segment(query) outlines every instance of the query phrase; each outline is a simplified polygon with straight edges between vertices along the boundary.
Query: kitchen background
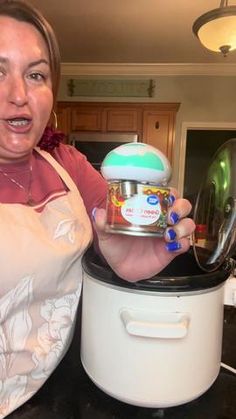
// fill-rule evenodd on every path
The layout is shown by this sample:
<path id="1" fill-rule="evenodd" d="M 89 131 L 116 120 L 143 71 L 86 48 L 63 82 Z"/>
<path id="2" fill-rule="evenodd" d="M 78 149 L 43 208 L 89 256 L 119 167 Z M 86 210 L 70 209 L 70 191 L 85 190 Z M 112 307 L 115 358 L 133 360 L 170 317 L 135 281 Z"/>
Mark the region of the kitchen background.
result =
<path id="1" fill-rule="evenodd" d="M 199 130 L 199 154 L 195 156 L 197 161 L 194 169 L 200 169 L 192 171 L 192 175 L 198 178 L 201 173 L 201 158 L 204 159 L 200 149 L 206 141 L 214 142 L 218 137 L 218 130 L 231 131 L 233 137 L 236 130 L 236 77 L 232 76 L 159 76 L 153 80 L 156 86 L 154 98 L 136 99 L 136 102 L 142 102 L 179 103 L 180 105 L 176 115 L 175 138 L 173 152 L 173 174 L 171 184 L 177 187 L 183 192 L 184 188 L 185 155 L 186 147 L 186 142 L 188 130 Z M 71 76 L 63 76 L 60 88 L 59 101 L 77 101 L 78 98 L 68 96 L 67 91 L 67 83 Z M 126 102 L 131 101 L 123 98 L 96 98 L 95 100 L 105 101 Z M 211 130 L 215 131 L 215 136 L 201 136 L 201 130 Z M 212 147 L 214 151 L 220 143 L 216 142 Z M 90 101 L 91 98 L 82 97 L 82 101 Z M 231 133 L 226 132 L 226 136 L 231 137 Z"/>
<path id="2" fill-rule="evenodd" d="M 200 15 L 219 6 L 220 1 L 212 0 L 193 2 L 182 0 L 175 2 L 163 0 L 139 0 L 127 2 L 111 2 L 107 0 L 67 0 L 65 7 L 65 1 L 30 0 L 46 13 L 58 35 L 62 53 L 62 79 L 58 99 L 60 105 L 58 109 L 59 126 L 69 132 L 73 129 L 71 120 L 72 114 L 70 103 L 90 102 L 103 103 L 148 103 L 154 106 L 160 104 L 176 104 L 176 111 L 163 116 L 161 107 L 156 109 L 156 115 L 149 115 L 149 121 L 138 122 L 141 139 L 150 141 L 153 145 L 165 147 L 173 167 L 173 173 L 171 184 L 179 189 L 181 194 L 194 195 L 207 161 L 221 142 L 235 135 L 236 127 L 236 52 L 231 52 L 227 57 L 210 51 L 204 48 L 192 32 L 192 24 Z M 144 98 L 100 96 L 71 96 L 68 86 L 70 79 L 91 80 L 151 80 L 154 85 L 153 96 Z M 154 124 L 158 116 L 164 117 L 158 121 L 167 125 L 163 135 L 169 138 L 161 138 L 149 124 Z M 192 131 L 197 131 L 194 135 L 198 142 L 192 147 Z M 190 156 L 192 148 L 195 155 Z M 150 108 L 146 113 L 155 111 Z"/>

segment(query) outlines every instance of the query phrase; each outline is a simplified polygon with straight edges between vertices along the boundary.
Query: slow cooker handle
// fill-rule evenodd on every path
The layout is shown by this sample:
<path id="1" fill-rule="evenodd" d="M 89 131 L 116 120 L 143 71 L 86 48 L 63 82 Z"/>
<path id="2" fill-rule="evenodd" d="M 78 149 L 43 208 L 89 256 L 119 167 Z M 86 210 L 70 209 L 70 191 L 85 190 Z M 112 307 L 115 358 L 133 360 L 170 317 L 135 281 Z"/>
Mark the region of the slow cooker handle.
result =
<path id="1" fill-rule="evenodd" d="M 127 332 L 131 335 L 143 337 L 166 339 L 174 339 L 183 338 L 187 335 L 189 323 L 190 320 L 188 315 L 185 313 L 170 312 L 172 313 L 165 312 L 159 313 L 142 310 L 138 310 L 122 309 L 120 312 L 120 316 L 124 326 Z"/>

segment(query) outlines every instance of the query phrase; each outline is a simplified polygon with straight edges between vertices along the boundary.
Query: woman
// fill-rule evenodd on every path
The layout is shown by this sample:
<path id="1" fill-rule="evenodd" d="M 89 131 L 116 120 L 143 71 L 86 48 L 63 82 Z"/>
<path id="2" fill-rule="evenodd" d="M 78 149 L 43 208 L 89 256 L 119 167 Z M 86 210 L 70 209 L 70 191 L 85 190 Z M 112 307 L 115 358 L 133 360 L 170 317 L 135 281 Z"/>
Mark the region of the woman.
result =
<path id="1" fill-rule="evenodd" d="M 129 237 L 118 235 L 110 235 L 104 232 L 105 215 L 106 183 L 79 152 L 72 147 L 58 143 L 57 138 L 46 127 L 51 117 L 56 99 L 59 80 L 60 59 L 57 42 L 50 26 L 37 10 L 20 0 L 6 1 L 0 1 L 0 186 L 0 229 L 2 238 L 0 255 L 1 271 L 0 300 L 0 418 L 3 418 L 31 397 L 42 385 L 61 360 L 69 345 L 80 294 L 82 276 L 80 259 L 92 240 L 92 223 L 100 251 L 113 270 L 125 280 L 134 281 L 150 277 L 162 270 L 175 256 L 189 249 L 188 237 L 194 229 L 194 222 L 186 217 L 191 208 L 189 201 L 176 198 L 169 213 L 169 226 L 163 239 Z"/>

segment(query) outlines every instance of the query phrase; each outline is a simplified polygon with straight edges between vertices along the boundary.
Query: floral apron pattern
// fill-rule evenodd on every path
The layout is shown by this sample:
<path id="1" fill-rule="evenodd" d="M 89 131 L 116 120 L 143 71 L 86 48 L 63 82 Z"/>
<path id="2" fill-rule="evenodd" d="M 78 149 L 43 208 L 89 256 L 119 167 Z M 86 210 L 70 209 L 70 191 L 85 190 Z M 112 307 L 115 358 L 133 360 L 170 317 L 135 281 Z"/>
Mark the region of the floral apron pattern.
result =
<path id="1" fill-rule="evenodd" d="M 1 271 L 0 294 L 0 419 L 5 417 L 35 394 L 58 364 L 64 355 L 71 341 L 74 322 L 80 296 L 82 281 L 81 257 L 91 241 L 92 237 L 92 231 L 89 219 L 81 197 L 75 184 L 65 170 L 46 152 L 36 149 L 55 169 L 69 189 L 67 194 L 53 200 L 47 204 L 41 213 L 36 212 L 33 208 L 18 204 L 0 204 L 0 226 L 1 236 L 5 238 L 0 245 L 0 261 Z"/>

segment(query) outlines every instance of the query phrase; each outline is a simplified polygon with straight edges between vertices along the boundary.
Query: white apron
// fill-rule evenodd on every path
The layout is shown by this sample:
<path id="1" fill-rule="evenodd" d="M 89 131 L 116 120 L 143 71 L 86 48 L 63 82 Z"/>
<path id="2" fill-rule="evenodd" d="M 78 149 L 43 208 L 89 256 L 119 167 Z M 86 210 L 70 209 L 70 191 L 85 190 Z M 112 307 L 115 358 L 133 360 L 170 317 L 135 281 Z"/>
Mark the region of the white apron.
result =
<path id="1" fill-rule="evenodd" d="M 72 336 L 75 317 L 81 290 L 82 274 L 81 259 L 82 255 L 92 239 L 92 231 L 90 222 L 81 197 L 76 186 L 66 171 L 48 154 L 48 153 L 36 150 L 53 166 L 69 189 L 68 193 L 48 203 L 41 213 L 37 212 L 32 208 L 19 204 L 0 204 L 0 232 L 1 236 L 0 245 L 0 418 L 3 418 L 25 402 L 39 389 L 61 360 L 69 346 Z"/>

